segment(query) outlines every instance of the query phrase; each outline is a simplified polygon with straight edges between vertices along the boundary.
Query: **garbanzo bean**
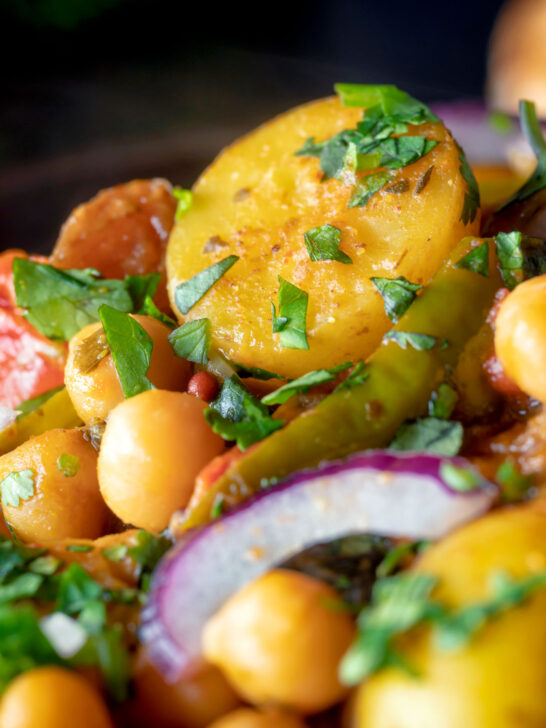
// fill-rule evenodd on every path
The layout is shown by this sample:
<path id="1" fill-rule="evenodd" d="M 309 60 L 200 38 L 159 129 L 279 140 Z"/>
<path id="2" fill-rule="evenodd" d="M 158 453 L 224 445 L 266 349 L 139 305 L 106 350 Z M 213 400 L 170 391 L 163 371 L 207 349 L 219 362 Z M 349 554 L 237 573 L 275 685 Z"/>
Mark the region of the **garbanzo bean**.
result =
<path id="1" fill-rule="evenodd" d="M 135 698 L 129 712 L 138 716 L 138 725 L 157 726 L 164 728 L 205 728 L 214 720 L 238 707 L 241 701 L 218 668 L 206 664 L 197 674 L 183 678 L 172 684 L 166 683 L 149 660 L 145 649 L 141 648 L 136 658 L 133 675 Z"/>
<path id="2" fill-rule="evenodd" d="M 495 347 L 496 353 L 507 375 L 525 392 L 541 401 L 546 403 L 546 274 L 521 283 L 502 302 L 496 321 L 495 338 Z"/>
<path id="3" fill-rule="evenodd" d="M 171 515 L 176 509 L 185 507 L 192 493 L 195 478 L 203 466 L 224 449 L 224 442 L 206 423 L 203 414 L 206 404 L 190 394 L 153 389 L 126 400 L 112 410 L 103 436 L 98 463 L 100 489 L 106 501 L 115 514 L 125 522 L 156 532 L 167 526 Z"/>
<path id="4" fill-rule="evenodd" d="M 112 357 L 109 355 L 101 324 L 95 323 L 85 327 L 71 339 L 65 371 L 65 384 L 77 412 L 84 422 L 88 423 L 98 419 L 106 419 L 110 411 L 123 400 L 124 396 Z M 152 317 L 135 315 L 134 317 L 153 339 L 153 348 L 149 370 L 147 376 L 156 387 L 173 390 L 184 390 L 191 375 L 191 366 L 189 362 L 176 356 L 167 338 L 169 330 L 165 325 Z"/>
<path id="5" fill-rule="evenodd" d="M 112 728 L 112 724 L 106 707 L 101 697 L 92 685 L 82 677 L 74 672 L 59 667 L 43 667 L 21 674 L 10 684 L 3 696 L 0 708 L 0 728 Z"/>
<path id="6" fill-rule="evenodd" d="M 303 713 L 315 713 L 330 707 L 342 699 L 346 692 L 337 677 L 338 664 L 354 637 L 354 621 L 345 613 L 335 609 L 331 602 L 339 599 L 337 593 L 327 585 L 304 574 L 281 569 L 272 571 L 243 588 L 224 605 L 208 622 L 204 631 L 203 644 L 206 658 L 221 668 L 237 691 L 251 702 L 258 705 L 279 704 Z"/>
<path id="7" fill-rule="evenodd" d="M 79 430 L 54 429 L 32 438 L 0 458 L 0 485 L 3 513 L 18 538 L 24 541 L 48 541 L 69 538 L 97 538 L 103 534 L 109 521 L 110 515 L 99 490 L 97 475 L 97 454 L 91 444 L 86 441 Z"/>
<path id="8" fill-rule="evenodd" d="M 283 711 L 273 710 L 268 710 L 260 711 L 249 708 L 242 708 L 228 714 L 211 724 L 208 728 L 304 728 L 305 725 L 299 717 Z"/>

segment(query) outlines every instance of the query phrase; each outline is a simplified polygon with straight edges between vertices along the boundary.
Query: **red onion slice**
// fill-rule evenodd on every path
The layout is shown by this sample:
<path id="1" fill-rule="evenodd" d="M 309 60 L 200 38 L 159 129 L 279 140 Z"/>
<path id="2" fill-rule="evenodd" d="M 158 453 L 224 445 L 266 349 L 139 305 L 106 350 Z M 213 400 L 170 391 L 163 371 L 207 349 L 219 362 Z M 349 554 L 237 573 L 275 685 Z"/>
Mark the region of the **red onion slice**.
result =
<path id="1" fill-rule="evenodd" d="M 385 451 L 372 451 L 353 456 L 342 462 L 329 463 L 312 470 L 302 471 L 258 494 L 221 518 L 212 522 L 170 551 L 155 573 L 148 603 L 142 614 L 141 638 L 148 646 L 150 655 L 167 680 L 175 680 L 198 664 L 201 656 L 201 633 L 206 622 L 228 598 L 249 582 L 306 548 L 354 533 L 368 532 L 372 534 L 415 539 L 438 539 L 453 529 L 479 516 L 491 506 L 496 494 L 494 487 L 478 476 L 478 488 L 462 493 L 454 491 L 441 479 L 440 468 L 445 461 L 466 469 L 471 467 L 466 460 L 423 454 L 408 454 Z"/>

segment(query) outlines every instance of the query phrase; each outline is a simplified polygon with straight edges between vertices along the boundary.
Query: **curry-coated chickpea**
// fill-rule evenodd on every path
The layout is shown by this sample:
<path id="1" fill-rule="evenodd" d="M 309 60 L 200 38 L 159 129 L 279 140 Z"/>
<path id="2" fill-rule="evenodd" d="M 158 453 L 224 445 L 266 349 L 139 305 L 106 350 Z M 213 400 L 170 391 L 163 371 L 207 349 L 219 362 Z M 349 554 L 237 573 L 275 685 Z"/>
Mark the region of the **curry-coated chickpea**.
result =
<path id="1" fill-rule="evenodd" d="M 86 441 L 80 431 L 56 429 L 48 431 L 28 440 L 12 451 L 0 457 L 0 485 L 3 514 L 17 537 L 24 541 L 50 541 L 68 538 L 97 538 L 103 534 L 109 522 L 110 515 L 99 490 L 97 475 L 97 454 L 92 445 Z"/>
<path id="2" fill-rule="evenodd" d="M 496 319 L 495 340 L 495 351 L 506 373 L 523 391 L 541 401 L 546 403 L 546 274 L 526 281 L 517 286 L 503 301 Z"/>
<path id="3" fill-rule="evenodd" d="M 8 687 L 3 696 L 0 706 L 0 728 L 114 728 L 108 711 L 102 698 L 91 683 L 76 673 L 63 668 L 53 667 L 41 667 L 29 671 L 18 676 Z"/>
<path id="4" fill-rule="evenodd" d="M 113 360 L 109 354 L 101 323 L 94 323 L 85 327 L 71 339 L 65 369 L 65 384 L 76 411 L 85 423 L 89 423 L 98 419 L 106 419 L 112 409 L 125 399 Z M 171 390 L 185 390 L 191 374 L 191 363 L 176 356 L 167 338 L 170 332 L 167 326 L 152 317 L 136 315 L 132 317 L 143 327 L 153 340 L 153 350 L 147 376 L 155 387 Z"/>
<path id="5" fill-rule="evenodd" d="M 207 425 L 203 414 L 206 404 L 201 400 L 185 393 L 152 389 L 126 400 L 112 410 L 104 432 L 98 462 L 98 473 L 101 492 L 107 504 L 122 521 L 157 533 L 166 527 L 173 512 L 186 506 L 191 496 L 195 478 L 203 466 L 224 449 L 224 441 Z"/>
<path id="6" fill-rule="evenodd" d="M 305 725 L 299 716 L 283 711 L 273 709 L 269 710 L 258 710 L 250 708 L 241 708 L 222 717 L 209 726 L 209 728 L 305 728 Z"/>
<path id="7" fill-rule="evenodd" d="M 219 717 L 241 706 L 241 700 L 218 668 L 205 664 L 197 673 L 186 676 L 171 684 L 166 682 L 151 663 L 145 648 L 140 648 L 134 663 L 132 675 L 134 690 L 134 699 L 132 705 L 128 706 L 130 716 L 137 725 L 156 726 L 163 728 L 205 728 Z"/>
<path id="8" fill-rule="evenodd" d="M 237 691 L 252 703 L 259 705 L 277 704 L 304 714 L 319 712 L 332 706 L 344 697 L 346 691 L 337 678 L 339 662 L 353 640 L 355 629 L 351 616 L 333 606 L 340 598 L 331 587 L 307 575 L 277 568 L 246 586 L 225 603 L 222 608 L 206 623 L 203 638 L 204 655 L 207 659 L 221 668 Z"/>

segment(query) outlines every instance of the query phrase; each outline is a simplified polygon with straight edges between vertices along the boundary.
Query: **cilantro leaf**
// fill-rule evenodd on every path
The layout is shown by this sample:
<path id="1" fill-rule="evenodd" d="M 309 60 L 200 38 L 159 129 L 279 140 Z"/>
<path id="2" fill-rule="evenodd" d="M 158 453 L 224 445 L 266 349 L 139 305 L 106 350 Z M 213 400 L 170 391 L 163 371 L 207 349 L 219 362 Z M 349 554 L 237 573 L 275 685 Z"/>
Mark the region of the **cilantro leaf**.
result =
<path id="1" fill-rule="evenodd" d="M 246 366 L 236 362 L 231 362 L 237 373 L 240 378 L 253 378 L 265 381 L 273 379 L 278 379 L 283 380 L 285 377 L 267 370 L 255 367 L 246 367 Z"/>
<path id="2" fill-rule="evenodd" d="M 471 271 L 476 273 L 485 277 L 489 277 L 489 246 L 487 241 L 474 248 L 457 262 L 454 267 Z"/>
<path id="3" fill-rule="evenodd" d="M 278 276 L 279 284 L 279 315 L 277 316 L 274 304 L 271 302 L 273 325 L 273 333 L 280 333 L 279 339 L 281 344 L 284 348 L 309 350 L 306 329 L 306 321 L 308 301 L 308 294 L 291 283 Z"/>
<path id="4" fill-rule="evenodd" d="M 446 456 L 452 456 L 457 455 L 462 445 L 463 437 L 463 428 L 460 422 L 449 421 L 435 417 L 429 417 L 402 424 L 388 448 L 397 451 L 419 451 L 439 454 Z"/>
<path id="5" fill-rule="evenodd" d="M 516 230 L 510 233 L 498 233 L 494 239 L 495 240 L 497 255 L 501 269 L 501 273 L 506 286 L 511 290 L 523 280 L 523 272 L 524 258 L 521 245 L 522 241 L 522 234 Z"/>
<path id="6" fill-rule="evenodd" d="M 263 397 L 262 402 L 267 405 L 281 404 L 287 401 L 291 397 L 297 394 L 303 394 L 308 392 L 310 388 L 334 380 L 339 372 L 344 370 L 352 366 L 352 362 L 348 362 L 329 369 L 322 369 L 311 371 L 296 379 L 291 381 Z"/>
<path id="7" fill-rule="evenodd" d="M 418 284 L 412 283 L 402 276 L 393 279 L 377 277 L 372 277 L 371 280 L 383 298 L 385 311 L 391 321 L 397 323 L 399 319 L 407 310 L 416 297 L 417 292 L 424 287 Z"/>
<path id="8" fill-rule="evenodd" d="M 339 250 L 341 239 L 341 231 L 337 228 L 329 224 L 324 225 L 311 229 L 304 233 L 304 239 L 311 261 L 317 261 L 330 260 L 340 262 L 346 264 L 352 264 L 351 258 L 346 254 Z"/>
<path id="9" fill-rule="evenodd" d="M 384 115 L 396 115 L 406 119 L 406 123 L 419 124 L 427 121 L 438 122 L 438 117 L 424 104 L 393 85 L 377 85 L 336 83 L 334 88 L 344 106 L 368 108 L 378 105 Z"/>
<path id="10" fill-rule="evenodd" d="M 78 456 L 73 455 L 66 453 L 62 453 L 57 460 L 57 467 L 60 472 L 62 472 L 63 476 L 68 478 L 73 477 L 78 473 L 80 462 Z"/>
<path id="11" fill-rule="evenodd" d="M 28 501 L 34 494 L 34 488 L 35 484 L 34 477 L 34 472 L 29 469 L 9 473 L 0 483 L 1 498 L 4 506 L 19 507 L 21 501 Z"/>
<path id="12" fill-rule="evenodd" d="M 144 300 L 143 304 L 139 311 L 139 313 L 153 317 L 173 330 L 177 325 L 175 321 L 169 316 L 158 309 L 153 300 L 148 294 Z"/>
<path id="13" fill-rule="evenodd" d="M 171 540 L 165 536 L 156 536 L 144 530 L 139 530 L 136 535 L 136 545 L 129 547 L 127 553 L 140 567 L 140 575 L 139 582 L 142 589 L 147 590 L 150 576 L 158 563 L 165 553 L 171 548 L 173 544 Z"/>
<path id="14" fill-rule="evenodd" d="M 348 390 L 363 383 L 369 377 L 369 373 L 366 369 L 365 361 L 359 361 L 344 381 L 343 381 L 335 388 L 334 393 L 343 390 Z"/>
<path id="15" fill-rule="evenodd" d="M 125 397 L 129 398 L 154 387 L 146 375 L 149 368 L 153 346 L 153 340 L 146 331 L 137 321 L 127 314 L 105 305 L 100 308 L 99 313 L 107 341 Z"/>
<path id="16" fill-rule="evenodd" d="M 295 152 L 295 156 L 307 156 L 320 157 L 323 149 L 327 142 L 322 142 L 316 143 L 313 137 L 306 139 L 304 144 L 299 150 Z"/>
<path id="17" fill-rule="evenodd" d="M 367 175 L 363 177 L 359 180 L 355 189 L 348 203 L 348 208 L 365 206 L 371 197 L 389 182 L 394 179 L 396 175 L 393 172 L 378 172 Z"/>
<path id="18" fill-rule="evenodd" d="M 438 344 L 440 348 L 445 348 L 447 342 L 443 341 L 439 343 L 437 338 L 431 335 L 395 330 L 391 330 L 384 335 L 384 340 L 396 342 L 402 349 L 406 349 L 409 346 L 419 351 L 430 350 L 434 348 Z"/>
<path id="19" fill-rule="evenodd" d="M 237 255 L 230 255 L 216 263 L 201 271 L 188 280 L 178 285 L 175 291 L 175 304 L 182 314 L 187 314 L 189 311 L 210 289 L 239 259 Z"/>
<path id="20" fill-rule="evenodd" d="M 432 417 L 443 419 L 449 419 L 459 399 L 459 396 L 456 390 L 446 382 L 442 382 L 432 394 L 428 404 L 428 414 Z"/>
<path id="21" fill-rule="evenodd" d="M 464 195 L 463 206 L 460 219 L 465 225 L 471 222 L 476 218 L 477 212 L 480 206 L 480 194 L 478 185 L 473 172 L 469 164 L 463 149 L 455 141 L 459 154 L 460 165 L 459 170 L 466 184 L 466 190 Z"/>
<path id="22" fill-rule="evenodd" d="M 17 419 L 18 419 L 38 409 L 56 394 L 65 387 L 61 385 L 33 398 L 24 401 L 15 408 L 18 413 Z"/>
<path id="23" fill-rule="evenodd" d="M 211 329 L 211 323 L 208 317 L 187 322 L 169 334 L 168 339 L 176 355 L 189 361 L 200 364 L 206 364 L 208 360 L 208 352 L 210 347 Z"/>
<path id="24" fill-rule="evenodd" d="M 472 468 L 459 467 L 447 461 L 440 464 L 440 475 L 443 480 L 449 487 L 458 492 L 467 492 L 477 489 L 484 481 L 477 471 Z"/>
<path id="25" fill-rule="evenodd" d="M 378 147 L 381 154 L 379 162 L 376 166 L 383 167 L 390 169 L 398 169 L 408 165 L 416 161 L 430 152 L 438 143 L 437 141 L 428 140 L 423 136 L 404 136 L 402 137 L 391 137 L 381 142 Z"/>
<path id="26" fill-rule="evenodd" d="M 281 427 L 283 422 L 272 418 L 267 406 L 251 394 L 235 374 L 224 381 L 222 388 L 218 396 L 205 411 L 205 418 L 215 432 L 227 440 L 235 441 L 241 450 L 245 450 L 251 445 L 267 436 Z"/>
<path id="27" fill-rule="evenodd" d="M 158 278 L 157 273 L 146 276 L 129 276 L 124 281 L 103 279 L 95 269 L 75 270 L 60 270 L 50 265 L 38 263 L 26 259 L 16 258 L 13 262 L 13 275 L 17 304 L 26 310 L 25 316 L 34 327 L 48 338 L 59 340 L 68 340 L 86 325 L 99 320 L 99 308 L 104 304 L 121 311 L 130 312 L 135 311 L 135 301 L 140 290 L 152 290 L 154 283 Z"/>
<path id="28" fill-rule="evenodd" d="M 191 190 L 175 186 L 172 191 L 173 196 L 177 199 L 177 205 L 174 218 L 177 223 L 185 213 L 191 209 L 193 202 L 193 195 Z"/>
<path id="29" fill-rule="evenodd" d="M 144 313 L 143 309 L 147 298 L 152 298 L 156 291 L 161 277 L 159 273 L 150 273 L 152 274 L 134 276 L 130 275 L 125 278 L 125 284 L 133 302 L 133 306 L 132 311 L 139 313 Z"/>
<path id="30" fill-rule="evenodd" d="M 496 482 L 498 483 L 502 493 L 502 498 L 504 502 L 517 502 L 525 498 L 532 486 L 532 478 L 526 475 L 522 475 L 511 460 L 505 460 L 498 468 L 495 477 Z"/>

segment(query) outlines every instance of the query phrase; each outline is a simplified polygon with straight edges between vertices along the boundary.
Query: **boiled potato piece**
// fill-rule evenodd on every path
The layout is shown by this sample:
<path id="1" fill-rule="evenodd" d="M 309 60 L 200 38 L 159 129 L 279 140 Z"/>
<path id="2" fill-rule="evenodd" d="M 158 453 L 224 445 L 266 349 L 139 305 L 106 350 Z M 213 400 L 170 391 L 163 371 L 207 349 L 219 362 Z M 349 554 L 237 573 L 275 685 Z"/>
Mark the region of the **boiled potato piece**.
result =
<path id="1" fill-rule="evenodd" d="M 361 686 L 355 706 L 356 728 L 451 728 L 532 728 L 546 725 L 546 589 L 542 589 L 522 605 L 512 608 L 488 623 L 464 648 L 456 652 L 443 652 L 433 645 L 427 630 L 416 631 L 399 645 L 404 655 L 419 671 L 421 676 L 415 679 L 396 669 L 385 670 Z M 503 570 L 518 579 L 546 569 L 546 509 L 542 506 L 522 506 L 516 509 L 501 511 L 472 523 L 424 553 L 417 570 L 439 576 L 441 580 L 436 595 L 440 601 L 454 607 L 460 607 L 489 598 L 488 579 L 493 570 Z"/>
<path id="2" fill-rule="evenodd" d="M 467 186 L 460 173 L 459 152 L 448 130 L 439 122 L 410 127 L 410 134 L 423 134 L 440 144 L 418 161 L 397 171 L 393 182 L 374 195 L 364 207 L 347 208 L 354 186 L 331 178 L 323 183 L 318 158 L 294 156 L 309 136 L 320 142 L 345 129 L 354 128 L 363 110 L 343 107 L 336 97 L 303 105 L 274 119 L 223 151 L 195 184 L 193 208 L 180 219 L 171 236 L 167 254 L 169 293 L 173 303 L 176 286 L 232 253 L 241 258 L 183 318 L 178 311 L 181 321 L 208 317 L 212 323 L 212 341 L 228 358 L 244 364 L 272 370 L 292 378 L 314 369 L 368 356 L 376 347 L 391 324 L 384 311 L 382 298 L 370 280 L 370 276 L 391 277 L 402 275 L 413 282 L 426 283 L 461 237 L 478 232 L 479 215 L 467 226 L 460 220 Z M 282 348 L 278 334 L 272 334 L 271 302 L 278 306 L 279 276 L 308 293 L 307 328 L 309 351 Z M 353 265 L 334 261 L 311 262 L 304 241 L 304 232 L 328 223 L 341 230 L 340 249 L 352 259 Z M 428 184 L 419 192 L 420 181 L 432 166 Z"/>

